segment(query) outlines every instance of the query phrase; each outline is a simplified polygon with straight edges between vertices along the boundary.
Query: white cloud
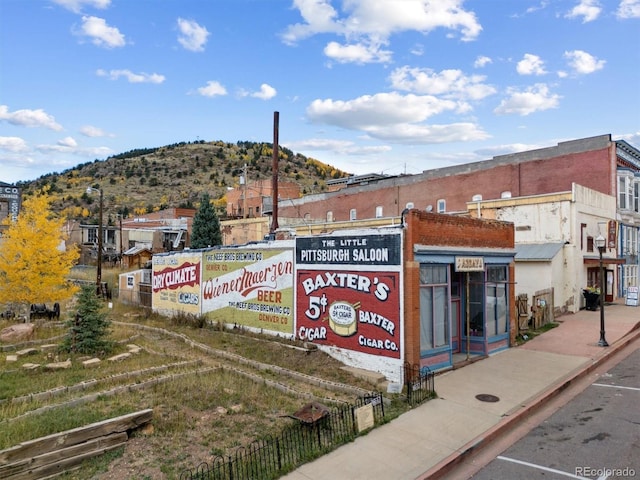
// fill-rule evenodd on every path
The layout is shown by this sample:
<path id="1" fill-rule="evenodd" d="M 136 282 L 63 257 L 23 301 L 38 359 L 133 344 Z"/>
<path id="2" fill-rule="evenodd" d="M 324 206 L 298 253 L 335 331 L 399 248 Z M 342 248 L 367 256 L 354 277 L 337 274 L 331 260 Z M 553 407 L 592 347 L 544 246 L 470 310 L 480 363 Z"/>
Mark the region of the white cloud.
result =
<path id="1" fill-rule="evenodd" d="M 79 147 L 73 138 L 68 137 L 60 140 L 55 145 L 47 144 L 36 145 L 36 150 L 42 153 L 50 153 L 52 152 L 62 154 L 69 154 L 86 157 L 103 158 L 112 154 L 113 152 L 109 147 Z M 64 163 L 68 163 L 67 161 L 63 161 Z"/>
<path id="2" fill-rule="evenodd" d="M 402 95 L 394 92 L 359 97 L 349 101 L 315 100 L 307 108 L 307 116 L 311 122 L 328 124 L 351 130 L 360 130 L 370 137 L 398 143 L 417 144 L 439 143 L 452 140 L 461 141 L 486 138 L 487 134 L 472 123 L 458 123 L 447 125 L 428 125 L 421 123 L 431 116 L 447 111 L 457 110 L 461 107 L 457 102 L 441 99 L 428 95 Z"/>
<path id="3" fill-rule="evenodd" d="M 277 92 L 276 89 L 265 83 L 261 85 L 260 90 L 251 94 L 252 97 L 258 98 L 264 100 L 268 100 L 276 96 Z"/>
<path id="4" fill-rule="evenodd" d="M 516 71 L 521 75 L 543 75 L 547 73 L 544 67 L 544 63 L 539 56 L 527 53 L 522 57 L 524 58 L 517 63 Z"/>
<path id="5" fill-rule="evenodd" d="M 546 145 L 529 144 L 517 143 L 510 144 L 496 145 L 476 150 L 477 151 L 473 152 L 482 157 L 487 158 L 487 157 L 491 158 L 496 156 L 528 151 L 542 148 Z"/>
<path id="6" fill-rule="evenodd" d="M 581 17 L 583 23 L 587 23 L 596 20 L 599 16 L 602 10 L 598 1 L 596 0 L 581 0 L 578 4 L 565 15 L 568 18 L 577 18 Z"/>
<path id="7" fill-rule="evenodd" d="M 617 17 L 621 19 L 640 18 L 640 0 L 622 0 L 619 5 L 618 9 L 616 12 Z"/>
<path id="8" fill-rule="evenodd" d="M 220 95 L 227 95 L 227 91 L 226 88 L 216 81 L 208 81 L 206 86 L 198 88 L 196 92 L 200 95 L 208 97 L 212 97 Z"/>
<path id="9" fill-rule="evenodd" d="M 340 154 L 357 155 L 368 155 L 388 152 L 393 149 L 388 145 L 370 146 L 360 146 L 351 141 L 344 140 L 311 138 L 299 141 L 287 143 L 286 147 L 295 151 L 327 151 Z"/>
<path id="10" fill-rule="evenodd" d="M 178 42 L 187 50 L 195 52 L 199 52 L 204 51 L 204 46 L 207 42 L 207 39 L 210 34 L 205 27 L 192 20 L 186 20 L 178 17 L 177 23 L 180 34 L 178 37 Z"/>
<path id="11" fill-rule="evenodd" d="M 477 68 L 482 68 L 487 65 L 491 63 L 492 63 L 492 59 L 490 57 L 484 56 L 478 56 L 474 63 L 474 67 Z"/>
<path id="12" fill-rule="evenodd" d="M 556 94 L 551 94 L 547 85 L 543 84 L 537 84 L 519 92 L 516 88 L 510 88 L 507 92 L 509 97 L 503 100 L 498 107 L 493 112 L 500 115 L 509 114 L 515 114 L 523 116 L 557 107 L 561 97 Z"/>
<path id="13" fill-rule="evenodd" d="M 89 125 L 85 125 L 80 128 L 80 133 L 85 136 L 94 138 L 99 137 L 112 137 L 113 135 L 106 132 L 100 128 Z"/>
<path id="14" fill-rule="evenodd" d="M 94 45 L 101 47 L 108 48 L 123 47 L 126 43 L 124 35 L 115 27 L 108 26 L 104 19 L 93 16 L 82 16 L 82 24 L 79 32 L 75 32 L 79 35 L 89 37 Z"/>
<path id="15" fill-rule="evenodd" d="M 456 110 L 458 103 L 448 100 L 443 100 L 427 95 L 403 95 L 394 92 L 362 96 L 353 100 L 345 101 L 335 101 L 331 99 L 322 100 L 318 99 L 313 101 L 307 108 L 307 115 L 312 122 L 319 123 L 325 123 L 349 129 L 362 129 L 366 131 L 370 128 L 382 125 L 392 125 L 398 123 L 410 123 L 423 121 L 429 117 L 448 110 Z"/>
<path id="16" fill-rule="evenodd" d="M 413 68 L 405 66 L 394 70 L 390 75 L 391 84 L 393 88 L 419 94 L 434 95 L 441 95 L 448 98 L 479 100 L 495 93 L 495 87 L 482 83 L 487 77 L 479 75 L 466 76 L 461 70 L 448 69 L 437 73 L 430 69 Z"/>
<path id="17" fill-rule="evenodd" d="M 607 61 L 600 60 L 588 53 L 581 50 L 576 50 L 572 51 L 566 51 L 563 56 L 568 59 L 569 66 L 578 74 L 589 74 L 602 69 Z"/>
<path id="18" fill-rule="evenodd" d="M 0 163 L 3 167 L 2 181 L 6 181 L 9 183 L 13 183 L 24 179 L 23 174 L 24 173 L 18 169 L 29 169 L 37 164 L 36 160 L 22 152 L 18 153 L 12 152 L 4 155 L 0 150 Z"/>
<path id="19" fill-rule="evenodd" d="M 0 150 L 3 150 L 11 152 L 17 152 L 26 151 L 28 148 L 26 142 L 22 138 L 18 137 L 0 137 Z"/>
<path id="20" fill-rule="evenodd" d="M 300 24 L 290 25 L 282 36 L 284 42 L 288 44 L 294 44 L 299 40 L 312 36 L 319 33 L 329 33 L 336 32 L 341 29 L 340 23 L 335 21 L 338 14 L 327 0 L 294 0 L 293 7 L 298 9 L 305 23 Z"/>
<path id="21" fill-rule="evenodd" d="M 70 148 L 74 148 L 78 146 L 77 142 L 71 137 L 65 137 L 57 142 L 57 145 L 64 147 Z"/>
<path id="22" fill-rule="evenodd" d="M 616 135 L 612 137 L 617 140 L 618 139 L 624 140 L 631 144 L 632 145 L 636 145 L 640 144 L 640 131 L 636 131 L 635 133 L 631 133 Z"/>
<path id="23" fill-rule="evenodd" d="M 421 44 L 416 44 L 415 46 L 410 49 L 410 53 L 416 56 L 420 56 L 424 55 L 424 46 Z"/>
<path id="24" fill-rule="evenodd" d="M 331 5 L 329 0 L 294 0 L 294 7 L 298 9 L 303 19 L 303 23 L 290 25 L 282 35 L 283 42 L 293 45 L 299 41 L 317 34 L 334 34 L 345 38 L 347 43 L 330 42 L 325 49 L 326 54 L 343 63 L 353 61 L 357 63 L 378 62 L 387 62 L 391 60 L 391 52 L 380 50 L 379 45 L 386 45 L 391 35 L 406 31 L 415 31 L 426 34 L 438 28 L 443 28 L 460 32 L 462 41 L 476 40 L 482 29 L 474 13 L 463 9 L 463 0 L 404 0 L 400 3 L 396 0 L 351 0 L 343 3 L 344 17 L 340 15 Z"/>
<path id="25" fill-rule="evenodd" d="M 84 5 L 91 7 L 99 9 L 105 9 L 109 7 L 111 3 L 111 0 L 51 0 L 55 3 L 61 6 L 66 9 L 71 11 L 75 13 L 80 13 Z"/>
<path id="26" fill-rule="evenodd" d="M 105 70 L 100 69 L 96 71 L 96 75 L 107 77 L 112 80 L 116 80 L 122 77 L 126 78 L 131 83 L 150 83 L 159 84 L 164 82 L 165 78 L 164 76 L 156 73 L 151 74 L 143 73 L 134 73 L 126 69 L 105 71 Z"/>
<path id="27" fill-rule="evenodd" d="M 29 127 L 42 127 L 56 131 L 60 131 L 64 128 L 56 122 L 53 116 L 48 114 L 42 109 L 31 110 L 25 109 L 17 110 L 13 112 L 9 112 L 8 106 L 4 105 L 0 105 L 0 120 L 4 120 L 13 125 Z"/>
<path id="28" fill-rule="evenodd" d="M 380 127 L 372 128 L 367 131 L 371 136 L 383 140 L 392 141 L 396 143 L 415 144 L 436 144 L 454 142 L 486 140 L 490 136 L 475 124 L 466 122 L 441 125 L 411 124 L 398 124 L 388 127 Z"/>
<path id="29" fill-rule="evenodd" d="M 379 45 L 362 43 L 342 45 L 337 42 L 329 42 L 324 50 L 326 56 L 340 63 L 354 63 L 358 64 L 373 63 L 387 63 L 391 61 L 392 52 L 388 50 L 381 50 Z"/>
<path id="30" fill-rule="evenodd" d="M 541 1 L 540 4 L 527 8 L 526 11 L 527 14 L 531 14 L 536 12 L 540 10 L 544 10 L 548 5 L 548 1 Z"/>

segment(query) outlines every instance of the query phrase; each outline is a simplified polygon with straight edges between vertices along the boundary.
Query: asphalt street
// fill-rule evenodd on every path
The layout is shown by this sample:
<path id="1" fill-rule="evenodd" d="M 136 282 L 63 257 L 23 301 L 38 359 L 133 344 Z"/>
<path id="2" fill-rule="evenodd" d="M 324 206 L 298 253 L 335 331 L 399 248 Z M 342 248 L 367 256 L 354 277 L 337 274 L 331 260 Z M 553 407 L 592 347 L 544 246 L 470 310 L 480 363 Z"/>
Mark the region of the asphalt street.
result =
<path id="1" fill-rule="evenodd" d="M 640 478 L 640 348 L 636 350 L 607 372 L 599 377 L 581 393 L 550 417 L 532 430 L 523 438 L 502 453 L 472 477 L 476 480 L 515 479 L 540 479 L 551 480 L 571 478 L 576 479 L 621 479 Z"/>

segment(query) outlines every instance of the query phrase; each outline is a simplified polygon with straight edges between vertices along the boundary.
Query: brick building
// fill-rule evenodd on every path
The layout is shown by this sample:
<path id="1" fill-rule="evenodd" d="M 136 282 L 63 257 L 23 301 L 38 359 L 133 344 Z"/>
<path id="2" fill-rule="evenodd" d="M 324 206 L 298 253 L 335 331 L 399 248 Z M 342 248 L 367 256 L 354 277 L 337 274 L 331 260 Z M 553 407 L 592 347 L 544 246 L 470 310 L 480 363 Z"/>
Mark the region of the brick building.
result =
<path id="1" fill-rule="evenodd" d="M 599 284 L 598 253 L 593 241 L 601 236 L 607 237 L 607 247 L 604 255 L 607 273 L 606 281 L 608 300 L 623 297 L 628 287 L 640 284 L 638 259 L 640 216 L 640 151 L 624 141 L 612 141 L 610 134 L 593 137 L 564 142 L 552 147 L 500 156 L 485 161 L 424 171 L 420 174 L 373 179 L 361 184 L 353 182 L 338 191 L 304 196 L 300 199 L 278 203 L 279 225 L 309 228 L 321 223 L 325 231 L 331 231 L 334 223 L 372 219 L 391 219 L 399 217 L 406 208 L 415 208 L 429 212 L 481 217 L 492 209 L 485 209 L 490 203 L 500 201 L 499 211 L 491 213 L 490 218 L 506 219 L 515 223 L 517 244 L 535 244 L 546 249 L 545 262 L 557 261 L 552 246 L 567 245 L 575 251 L 562 257 L 565 261 L 574 262 L 577 274 L 553 279 L 556 284 L 541 284 L 531 287 L 532 291 L 553 289 L 564 292 L 556 298 L 553 307 L 558 314 L 582 308 L 582 289 L 588 285 Z M 554 197 L 576 191 L 576 187 L 595 194 L 580 197 L 590 215 L 584 216 L 574 208 L 571 217 L 559 219 Z M 533 219 L 519 215 L 505 216 L 503 212 L 519 203 L 522 212 L 525 204 L 540 203 L 539 196 L 547 196 L 547 205 L 538 209 Z M 527 236 L 526 230 L 539 231 L 549 224 L 559 225 L 556 231 L 549 235 Z M 573 222 L 570 229 L 561 228 L 559 221 Z M 613 198 L 613 203 L 601 196 Z M 597 203 L 590 205 L 590 198 Z"/>
<path id="2" fill-rule="evenodd" d="M 407 206 L 439 213 L 453 213 L 466 212 L 468 202 L 475 198 L 486 199 L 527 196 L 552 193 L 570 190 L 573 183 L 613 196 L 618 196 L 617 168 L 627 168 L 640 173 L 640 152 L 622 141 L 613 142 L 608 134 L 596 137 L 559 143 L 558 146 L 495 157 L 489 160 L 449 167 L 427 170 L 419 174 L 383 178 L 363 184 L 354 184 L 335 192 L 308 195 L 290 202 L 279 202 L 279 219 L 296 219 L 341 221 L 369 218 L 399 216 Z"/>
<path id="3" fill-rule="evenodd" d="M 414 209 L 406 212 L 403 217 L 405 228 L 404 248 L 405 310 L 405 360 L 409 363 L 437 369 L 453 365 L 460 356 L 488 355 L 513 345 L 518 331 L 515 323 L 514 268 L 514 234 L 513 223 L 436 214 Z"/>
<path id="4" fill-rule="evenodd" d="M 421 368 L 444 369 L 471 356 L 484 356 L 511 346 L 515 338 L 513 280 L 514 236 L 512 223 L 429 213 L 415 209 L 404 212 L 400 223 L 391 226 L 344 229 L 329 233 L 303 235 L 281 240 L 255 242 L 249 245 L 190 250 L 153 255 L 153 310 L 163 314 L 171 314 L 177 311 L 206 316 L 210 321 L 269 334 L 282 335 L 314 344 L 347 365 L 383 373 L 390 381 L 401 382 L 405 363 Z M 135 292 L 135 279 L 131 276 L 129 288 Z"/>
<path id="5" fill-rule="evenodd" d="M 226 213 L 229 218 L 252 218 L 259 217 L 266 214 L 271 214 L 273 201 L 273 183 L 272 179 L 262 179 L 242 184 L 237 188 L 229 190 L 226 195 L 227 201 Z M 278 198 L 283 201 L 299 198 L 301 193 L 299 185 L 293 182 L 278 181 Z"/>

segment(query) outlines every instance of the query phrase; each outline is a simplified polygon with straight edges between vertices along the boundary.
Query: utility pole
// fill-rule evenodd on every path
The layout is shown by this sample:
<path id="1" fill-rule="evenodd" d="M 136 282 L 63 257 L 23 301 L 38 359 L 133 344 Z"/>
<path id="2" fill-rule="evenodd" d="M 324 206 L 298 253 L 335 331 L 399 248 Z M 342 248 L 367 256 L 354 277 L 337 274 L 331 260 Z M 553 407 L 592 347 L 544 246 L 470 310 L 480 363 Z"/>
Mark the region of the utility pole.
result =
<path id="1" fill-rule="evenodd" d="M 123 252 L 122 223 L 123 215 L 119 213 L 119 236 L 120 252 L 119 259 L 121 269 L 123 265 L 122 261 L 123 253 Z"/>
<path id="2" fill-rule="evenodd" d="M 278 222 L 278 159 L 279 155 L 278 150 L 278 146 L 279 112 L 275 111 L 274 114 L 273 139 L 273 150 L 272 173 L 272 221 L 270 234 L 274 234 L 279 227 Z"/>
<path id="3" fill-rule="evenodd" d="M 243 204 L 242 208 L 243 212 L 243 219 L 247 218 L 246 212 L 246 208 L 247 202 L 246 204 L 247 184 L 247 165 L 245 162 L 243 169 L 243 175 L 241 179 L 241 185 L 243 189 L 243 194 L 242 192 L 243 200 Z"/>
<path id="4" fill-rule="evenodd" d="M 101 288 L 102 270 L 102 260 L 103 238 L 103 190 L 95 188 L 90 186 L 86 189 L 87 194 L 98 193 L 99 195 L 99 220 L 98 231 L 97 262 L 96 285 L 97 293 L 100 293 Z"/>

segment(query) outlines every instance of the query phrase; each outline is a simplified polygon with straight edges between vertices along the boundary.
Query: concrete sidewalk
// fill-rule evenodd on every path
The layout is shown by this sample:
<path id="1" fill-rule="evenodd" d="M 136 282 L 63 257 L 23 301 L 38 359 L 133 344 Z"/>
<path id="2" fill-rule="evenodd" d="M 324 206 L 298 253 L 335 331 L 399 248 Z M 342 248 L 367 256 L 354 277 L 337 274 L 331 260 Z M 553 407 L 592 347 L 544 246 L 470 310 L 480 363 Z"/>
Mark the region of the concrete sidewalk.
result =
<path id="1" fill-rule="evenodd" d="M 429 479 L 454 463 L 468 450 L 490 440 L 573 381 L 589 372 L 610 355 L 640 337 L 640 308 L 617 303 L 605 306 L 606 338 L 610 347 L 596 346 L 600 336 L 600 312 L 584 311 L 559 317 L 560 325 L 520 346 L 509 349 L 461 368 L 438 375 L 434 381 L 438 398 L 427 402 L 388 423 L 283 477 L 286 480 Z M 475 397 L 479 394 L 488 394 L 500 398 L 495 402 L 482 402 Z"/>

